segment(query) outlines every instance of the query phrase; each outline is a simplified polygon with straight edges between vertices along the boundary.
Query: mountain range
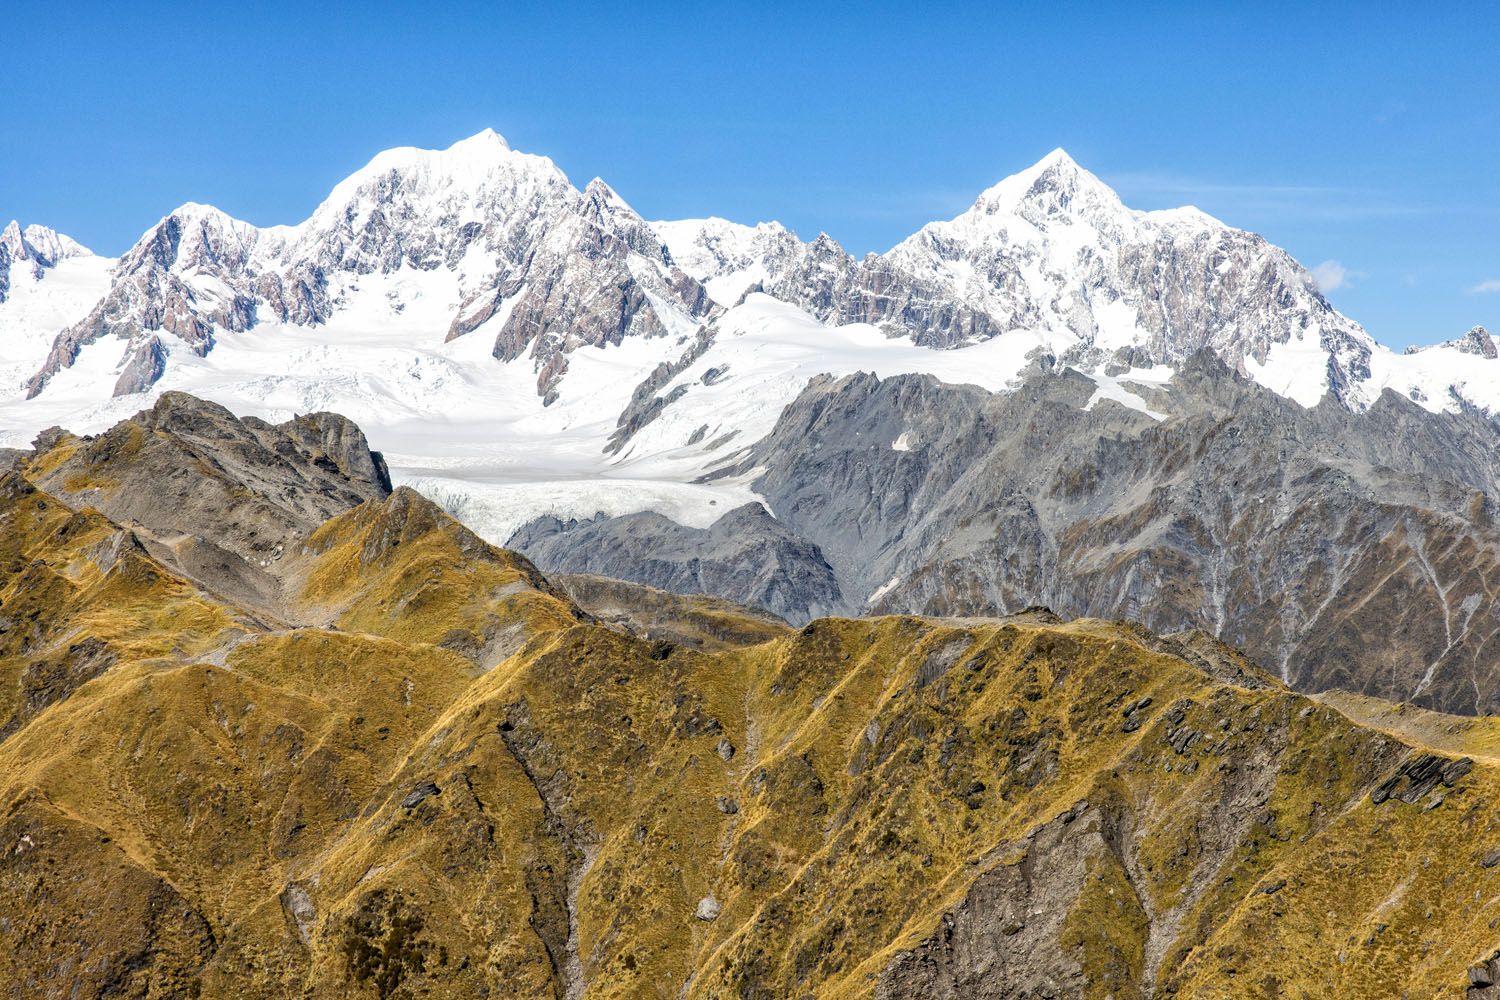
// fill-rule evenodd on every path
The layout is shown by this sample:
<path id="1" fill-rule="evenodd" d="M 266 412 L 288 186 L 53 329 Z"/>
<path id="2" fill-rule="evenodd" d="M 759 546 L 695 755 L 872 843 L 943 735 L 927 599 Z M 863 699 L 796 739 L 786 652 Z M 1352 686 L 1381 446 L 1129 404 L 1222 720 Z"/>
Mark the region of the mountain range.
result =
<path id="1" fill-rule="evenodd" d="M 1420 350 L 1392 352 L 1329 304 L 1309 272 L 1282 250 L 1193 209 L 1136 212 L 1060 149 L 984 192 L 956 219 L 927 225 L 886 253 L 854 258 L 825 234 L 807 242 L 776 222 L 745 226 L 718 219 L 647 222 L 601 179 L 576 188 L 549 159 L 518 152 L 489 130 L 443 150 L 391 149 L 339 184 L 304 223 L 262 229 L 196 203 L 171 211 L 118 259 L 101 258 L 43 227 L 10 225 L 0 239 L 0 446 L 24 448 L 48 426 L 95 434 L 171 390 L 186 390 L 271 422 L 332 410 L 356 420 L 383 454 L 393 482 L 419 490 L 490 542 L 522 549 L 547 572 L 588 573 L 757 605 L 798 624 L 829 613 L 1007 614 L 1042 602 L 1065 614 L 1133 618 L 1165 633 L 1198 627 L 1241 646 L 1285 681 L 1311 691 L 1335 686 L 1452 711 L 1490 712 L 1500 701 L 1491 654 L 1496 633 L 1494 415 L 1500 408 L 1500 365 L 1493 336 L 1479 328 Z"/>

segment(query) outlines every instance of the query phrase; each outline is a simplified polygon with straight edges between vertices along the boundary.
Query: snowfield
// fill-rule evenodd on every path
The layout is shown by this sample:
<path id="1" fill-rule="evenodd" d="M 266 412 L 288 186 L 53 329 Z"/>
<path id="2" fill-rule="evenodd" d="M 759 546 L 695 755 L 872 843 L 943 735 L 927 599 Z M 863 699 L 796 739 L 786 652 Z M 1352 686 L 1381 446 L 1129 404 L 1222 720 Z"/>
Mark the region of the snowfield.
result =
<path id="1" fill-rule="evenodd" d="M 305 223 L 259 230 L 206 206 L 184 205 L 119 260 L 97 256 L 41 227 L 3 231 L 0 281 L 0 446 L 23 448 L 48 425 L 92 434 L 148 406 L 161 391 L 184 390 L 274 422 L 323 409 L 355 419 L 400 482 L 419 488 L 496 544 L 534 516 L 578 518 L 651 510 L 698 527 L 753 499 L 754 472 L 699 481 L 716 470 L 743 465 L 749 447 L 770 432 L 784 409 L 816 375 L 921 373 L 1004 392 L 1038 358 L 1074 357 L 1097 386 L 1087 408 L 1106 400 L 1167 420 L 1155 401 L 1173 376 L 1159 326 L 1148 328 L 1133 275 L 1142 253 L 1157 253 L 1184 274 L 1200 259 L 1221 261 L 1210 278 L 1226 297 L 1251 295 L 1262 273 L 1284 278 L 1290 299 L 1248 304 L 1260 325 L 1247 334 L 1216 300 L 1196 303 L 1218 326 L 1181 332 L 1187 346 L 1207 344 L 1248 376 L 1307 407 L 1326 398 L 1332 365 L 1363 358 L 1368 368 L 1343 402 L 1365 406 L 1388 388 L 1436 411 L 1469 403 L 1500 414 L 1500 358 L 1484 330 L 1416 353 L 1395 354 L 1330 307 L 1296 263 L 1274 247 L 1192 209 L 1136 213 L 1060 151 L 988 190 L 961 217 L 925 227 L 879 259 L 914 277 L 922 295 L 938 295 L 1001 323 L 1004 333 L 943 350 L 920 345 L 898 326 L 820 321 L 809 309 L 760 290 L 819 280 L 831 267 L 856 282 L 859 267 L 828 241 L 808 245 L 778 223 L 745 226 L 719 219 L 646 223 L 600 180 L 580 192 L 548 160 L 512 150 L 489 131 L 443 151 L 390 150 L 340 184 Z M 613 340 L 547 330 L 500 360 L 515 314 L 539 324 L 561 298 L 584 312 L 633 281 L 650 322 Z M 174 306 L 211 325 L 208 347 L 129 322 L 161 288 L 177 288 Z M 28 400 L 26 388 L 63 332 L 100 316 L 120 325 L 89 339 Z M 606 450 L 640 385 L 665 365 L 671 374 L 653 390 L 666 404 L 616 451 Z M 115 381 L 154 336 L 167 360 L 149 391 L 113 396 Z M 258 299 L 267 280 L 289 295 L 312 273 L 327 278 L 306 313 L 284 298 Z M 511 255 L 517 240 L 548 260 L 548 270 L 526 271 Z M 1286 328 L 1266 345 L 1264 330 L 1286 310 Z M 546 403 L 538 380 L 544 369 L 557 372 Z M 164 231 L 178 257 L 159 262 Z M 1245 260 L 1245 280 L 1227 271 L 1232 258 Z M 250 296 L 250 322 L 233 317 Z M 379 230 L 388 217 L 400 220 L 400 232 Z"/>
<path id="2" fill-rule="evenodd" d="M 355 419 L 389 463 L 394 480 L 421 490 L 497 545 L 534 516 L 581 518 L 654 510 L 687 525 L 706 527 L 728 510 L 757 499 L 743 476 L 694 483 L 770 432 L 781 412 L 814 376 L 871 371 L 882 377 L 913 371 L 1000 391 L 1027 365 L 1026 355 L 1043 343 L 1039 336 L 1006 336 L 960 351 L 931 351 L 864 325 L 825 327 L 794 307 L 758 293 L 722 315 L 713 346 L 659 391 L 684 390 L 680 398 L 615 454 L 604 451 L 635 388 L 659 363 L 676 360 L 690 344 L 687 336 L 647 338 L 575 350 L 556 402 L 543 406 L 529 359 L 502 362 L 492 357 L 485 327 L 446 343 L 447 314 L 458 291 L 446 272 L 404 270 L 389 276 L 367 275 L 345 293 L 349 306 L 323 328 L 261 323 L 246 333 L 221 333 L 206 357 L 174 345 L 168 371 L 149 393 L 109 397 L 123 357 L 113 337 L 90 345 L 32 401 L 13 391 L 0 402 L 0 447 L 26 447 L 37 431 L 54 424 L 93 434 L 150 405 L 162 391 L 181 390 L 215 400 L 237 413 L 277 421 L 323 409 Z M 1157 368 L 1148 381 L 1163 381 L 1171 372 Z M 1145 405 L 1122 389 L 1110 395 Z"/>

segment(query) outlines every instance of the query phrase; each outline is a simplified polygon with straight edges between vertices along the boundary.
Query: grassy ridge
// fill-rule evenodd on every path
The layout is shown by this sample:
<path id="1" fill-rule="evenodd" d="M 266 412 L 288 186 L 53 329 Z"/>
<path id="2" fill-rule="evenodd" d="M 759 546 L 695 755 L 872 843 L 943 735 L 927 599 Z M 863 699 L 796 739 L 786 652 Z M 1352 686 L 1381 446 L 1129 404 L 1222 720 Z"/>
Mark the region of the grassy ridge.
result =
<path id="1" fill-rule="evenodd" d="M 1482 726 L 1360 699 L 1310 701 L 1259 675 L 1204 638 L 1162 639 L 1127 624 L 1027 616 L 1005 621 L 823 620 L 794 633 L 713 604 L 691 619 L 754 643 L 678 646 L 592 620 L 518 556 L 489 547 L 409 490 L 330 519 L 287 559 L 294 618 L 326 627 L 281 628 L 199 592 L 96 512 L 77 512 L 13 475 L 0 480 L 0 711 L 9 721 L 0 744 L 0 983 L 22 996 L 388 997 L 563 996 L 620 997 L 1116 996 L 1462 996 L 1467 965 L 1500 947 L 1500 865 L 1495 769 Z M 1429 749 L 1473 768 L 1404 799 L 1403 768 Z"/>

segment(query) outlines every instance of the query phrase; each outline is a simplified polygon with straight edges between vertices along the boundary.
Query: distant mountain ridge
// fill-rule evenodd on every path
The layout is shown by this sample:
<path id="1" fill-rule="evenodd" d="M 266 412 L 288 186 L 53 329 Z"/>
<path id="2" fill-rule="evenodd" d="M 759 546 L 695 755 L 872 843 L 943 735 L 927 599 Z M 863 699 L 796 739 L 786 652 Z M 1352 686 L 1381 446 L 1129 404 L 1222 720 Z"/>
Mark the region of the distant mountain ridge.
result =
<path id="1" fill-rule="evenodd" d="M 9 289 L 0 313 L 0 447 L 23 448 L 50 425 L 96 434 L 171 391 L 185 391 L 277 425 L 318 410 L 347 414 L 386 457 L 392 482 L 422 491 L 490 543 L 519 545 L 549 569 L 624 577 L 662 589 L 721 593 L 792 618 L 872 611 L 995 612 L 1046 602 L 1067 613 L 1137 616 L 1164 630 L 1196 626 L 1248 646 L 1296 685 L 1340 684 L 1464 711 L 1485 710 L 1500 692 L 1485 667 L 1490 569 L 1497 476 L 1482 455 L 1499 448 L 1500 358 L 1485 330 L 1405 355 L 1389 350 L 1329 304 L 1306 269 L 1267 241 L 1190 209 L 1138 213 L 1060 150 L 985 191 L 956 219 L 929 224 L 887 252 L 856 259 L 825 234 L 807 242 L 777 223 L 748 227 L 718 219 L 648 222 L 600 179 L 576 188 L 555 165 L 485 132 L 443 150 L 391 149 L 342 181 L 302 224 L 260 228 L 194 203 L 172 212 L 116 261 L 33 226 L 4 230 Z M 1406 638 L 1337 679 L 1308 652 L 1370 614 L 1374 594 L 1412 621 Z M 885 385 L 906 375 L 943 384 L 934 411 L 868 408 L 818 387 Z M 967 437 L 992 410 L 1026 421 L 1031 398 L 1046 400 L 1056 434 Z M 1300 531 L 1281 514 L 1290 498 L 1331 515 Z M 1394 553 L 1405 568 L 1394 576 L 1340 573 Z M 934 456 L 932 421 L 952 430 L 957 444 Z M 803 408 L 838 404 L 851 415 L 831 424 Z M 1356 523 L 1367 536 L 1330 542 L 1326 533 Z M 807 427 L 839 428 L 817 454 Z M 1039 454 L 1008 455 L 990 446 L 1014 439 Z M 1431 451 L 1413 464 L 1400 451 L 1415 440 Z M 1269 538 L 1279 554 L 1268 564 L 1254 550 Z M 1245 412 L 1223 412 L 1222 398 L 1245 399 Z"/>
<path id="2" fill-rule="evenodd" d="M 93 308 L 60 331 L 25 387 L 34 398 L 89 345 L 111 337 L 124 342 L 111 393 L 140 392 L 162 376 L 178 346 L 203 357 L 219 337 L 270 324 L 317 327 L 349 308 L 361 275 L 446 271 L 452 277 L 445 335 L 458 338 L 483 330 L 499 361 L 528 358 L 543 398 L 555 399 L 573 349 L 639 337 L 682 336 L 732 307 L 752 288 L 799 307 L 824 324 L 866 323 L 922 346 L 949 349 L 1022 333 L 1035 338 L 1037 351 L 1086 371 L 1117 364 L 1176 363 L 1207 346 L 1234 368 L 1309 406 L 1327 392 L 1352 409 L 1368 406 L 1394 375 L 1398 390 L 1443 403 L 1453 385 L 1435 385 L 1431 373 L 1383 372 L 1376 341 L 1324 299 L 1310 273 L 1278 247 L 1190 208 L 1138 213 L 1060 149 L 988 189 L 954 220 L 930 223 L 887 252 L 855 259 L 824 234 L 807 243 L 776 222 L 749 227 L 716 219 L 648 223 L 599 178 L 578 190 L 549 159 L 516 151 L 489 129 L 445 150 L 390 149 L 337 185 L 308 219 L 294 226 L 256 228 L 207 205 L 187 204 L 167 215 L 120 258 Z M 6 229 L 10 258 L 50 261 L 83 249 L 46 229 Z M 398 320 L 404 304 L 393 298 L 381 319 Z"/>
<path id="3" fill-rule="evenodd" d="M 886 253 L 855 260 L 825 236 L 805 245 L 777 224 L 743 227 L 717 219 L 657 224 L 675 258 L 700 280 L 759 288 L 830 323 L 868 322 L 927 346 L 954 349 L 1022 329 L 1047 331 L 1047 347 L 1066 363 L 1095 369 L 1110 361 L 1177 363 L 1206 346 L 1244 373 L 1266 369 L 1274 346 L 1291 342 L 1313 346 L 1328 354 L 1321 387 L 1354 409 L 1372 401 L 1364 387 L 1374 342 L 1360 326 L 1333 310 L 1305 268 L 1257 235 L 1232 228 L 1193 208 L 1141 213 L 1127 209 L 1111 189 L 1058 148 L 1032 167 L 985 190 L 969 209 L 951 221 L 930 223 Z M 1306 386 L 1290 394 L 1311 405 Z"/>

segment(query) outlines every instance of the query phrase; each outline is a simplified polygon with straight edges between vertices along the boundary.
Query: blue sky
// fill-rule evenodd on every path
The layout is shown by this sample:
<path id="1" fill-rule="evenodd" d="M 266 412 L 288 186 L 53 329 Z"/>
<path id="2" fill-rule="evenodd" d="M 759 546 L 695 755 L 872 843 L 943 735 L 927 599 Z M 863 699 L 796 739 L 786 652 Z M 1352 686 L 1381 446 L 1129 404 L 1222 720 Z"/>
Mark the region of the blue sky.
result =
<path id="1" fill-rule="evenodd" d="M 1232 224 L 1261 232 L 1323 275 L 1334 303 L 1393 346 L 1457 336 L 1476 322 L 1500 333 L 1500 5 L 1183 5 L 1065 4 L 948 5 L 619 5 L 246 5 L 57 4 L 10 0 L 0 21 L 0 57 L 7 68 L 0 108 L 0 215 L 55 226 L 103 252 L 118 253 L 170 208 L 194 199 L 262 225 L 300 221 L 340 178 L 389 145 L 443 146 L 488 125 L 518 148 L 551 156 L 579 185 L 600 174 L 648 218 L 716 214 L 747 222 L 776 217 L 809 238 L 823 229 L 853 251 L 884 250 L 928 220 L 956 215 L 985 187 L 1061 145 L 1141 209 L 1192 203 Z"/>

